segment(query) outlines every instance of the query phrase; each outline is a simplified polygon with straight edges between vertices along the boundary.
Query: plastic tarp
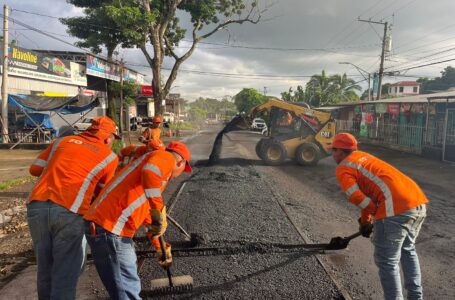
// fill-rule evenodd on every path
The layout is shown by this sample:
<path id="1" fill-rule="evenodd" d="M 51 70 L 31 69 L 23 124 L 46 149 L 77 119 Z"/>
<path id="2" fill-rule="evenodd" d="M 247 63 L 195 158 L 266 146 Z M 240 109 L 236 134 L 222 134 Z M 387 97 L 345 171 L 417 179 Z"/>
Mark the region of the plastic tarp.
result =
<path id="1" fill-rule="evenodd" d="M 37 113 L 31 113 L 27 115 L 26 116 L 24 120 L 24 127 L 29 128 L 35 128 L 38 123 L 42 129 L 54 129 L 54 127 L 49 115 L 45 114 Z"/>
<path id="2" fill-rule="evenodd" d="M 31 95 L 8 95 L 8 102 L 10 105 L 17 106 L 23 110 L 28 112 L 55 111 L 64 114 L 73 114 L 83 112 L 99 106 L 99 101 L 97 97 L 91 96 L 80 95 L 73 97 L 51 97 Z"/>

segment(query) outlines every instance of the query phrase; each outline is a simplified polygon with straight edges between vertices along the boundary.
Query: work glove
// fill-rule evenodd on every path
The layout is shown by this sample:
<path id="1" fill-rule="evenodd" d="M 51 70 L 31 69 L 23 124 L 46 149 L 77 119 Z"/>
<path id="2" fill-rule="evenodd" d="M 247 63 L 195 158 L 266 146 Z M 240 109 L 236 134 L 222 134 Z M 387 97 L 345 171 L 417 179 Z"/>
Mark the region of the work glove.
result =
<path id="1" fill-rule="evenodd" d="M 161 267 L 165 269 L 169 268 L 172 264 L 173 261 L 172 256 L 171 249 L 171 245 L 166 242 L 165 243 L 165 259 L 163 259 L 163 253 L 161 247 L 156 249 L 156 251 L 158 262 Z"/>
<path id="2" fill-rule="evenodd" d="M 166 208 L 164 205 L 161 211 L 156 209 L 150 209 L 150 213 L 152 221 L 150 226 L 149 227 L 149 231 L 153 239 L 154 239 L 162 235 L 163 235 L 167 228 Z"/>
<path id="3" fill-rule="evenodd" d="M 361 222 L 361 218 L 358 219 L 359 227 L 359 232 L 361 233 L 363 237 L 368 238 L 370 237 L 373 231 L 373 227 L 374 227 L 372 222 L 368 222 L 363 224 Z"/>

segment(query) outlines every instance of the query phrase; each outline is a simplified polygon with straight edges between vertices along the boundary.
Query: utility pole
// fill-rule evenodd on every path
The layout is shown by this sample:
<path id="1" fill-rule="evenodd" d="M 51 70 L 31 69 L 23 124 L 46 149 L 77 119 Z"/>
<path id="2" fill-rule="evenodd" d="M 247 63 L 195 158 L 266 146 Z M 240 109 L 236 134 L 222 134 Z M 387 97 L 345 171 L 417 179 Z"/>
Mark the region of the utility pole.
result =
<path id="1" fill-rule="evenodd" d="M 385 51 L 386 43 L 387 36 L 388 22 L 380 22 L 368 20 L 363 20 L 359 18 L 358 21 L 363 22 L 375 24 L 379 24 L 384 26 L 384 34 L 382 40 L 381 63 L 380 61 L 379 75 L 377 100 L 381 99 L 382 89 L 382 81 L 384 70 Z"/>
<path id="2" fill-rule="evenodd" d="M 123 57 L 120 62 L 120 114 L 119 119 L 120 117 L 119 128 L 119 132 L 122 137 L 121 133 L 123 132 L 124 128 L 123 124 L 127 122 L 124 122 L 124 108 L 123 89 L 123 73 L 124 69 L 123 64 Z"/>
<path id="3" fill-rule="evenodd" d="M 2 113 L 1 117 L 2 123 L 2 142 L 7 144 L 9 140 L 8 131 L 8 20 L 9 10 L 7 5 L 4 5 L 4 11 L 3 16 L 4 14 L 3 27 L 3 64 L 2 87 L 1 91 L 2 97 Z"/>
<path id="4" fill-rule="evenodd" d="M 265 85 L 263 91 L 264 96 L 266 96 L 267 92 L 267 88 Z"/>

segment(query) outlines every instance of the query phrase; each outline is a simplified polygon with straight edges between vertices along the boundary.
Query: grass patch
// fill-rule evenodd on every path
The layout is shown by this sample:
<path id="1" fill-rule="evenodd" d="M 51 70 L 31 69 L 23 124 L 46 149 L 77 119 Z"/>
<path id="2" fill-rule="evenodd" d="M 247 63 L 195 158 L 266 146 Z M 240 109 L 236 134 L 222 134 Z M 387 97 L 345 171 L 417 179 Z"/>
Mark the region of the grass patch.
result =
<path id="1" fill-rule="evenodd" d="M 170 128 L 176 130 L 174 129 L 187 130 L 197 130 L 197 125 L 194 124 L 189 122 L 183 122 L 181 123 L 172 123 L 170 124 Z"/>
<path id="2" fill-rule="evenodd" d="M 22 178 L 13 179 L 1 182 L 0 183 L 0 191 L 4 191 L 9 189 L 15 186 L 23 184 L 27 182 L 29 182 L 35 179 L 35 178 L 36 177 L 28 175 L 30 176 L 20 177 Z"/>

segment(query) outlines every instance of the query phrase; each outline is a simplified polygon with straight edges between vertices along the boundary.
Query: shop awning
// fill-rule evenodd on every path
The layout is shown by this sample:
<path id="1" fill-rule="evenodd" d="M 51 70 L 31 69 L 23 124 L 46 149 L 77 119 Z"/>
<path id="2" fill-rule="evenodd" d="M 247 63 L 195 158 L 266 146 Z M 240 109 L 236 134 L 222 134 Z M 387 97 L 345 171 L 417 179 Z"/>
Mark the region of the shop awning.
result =
<path id="1" fill-rule="evenodd" d="M 98 98 L 94 96 L 90 96 L 80 95 L 72 97 L 51 97 L 31 95 L 8 95 L 8 103 L 13 106 L 17 106 L 22 110 L 30 112 L 55 111 L 62 114 L 74 114 L 90 110 L 100 105 Z"/>

